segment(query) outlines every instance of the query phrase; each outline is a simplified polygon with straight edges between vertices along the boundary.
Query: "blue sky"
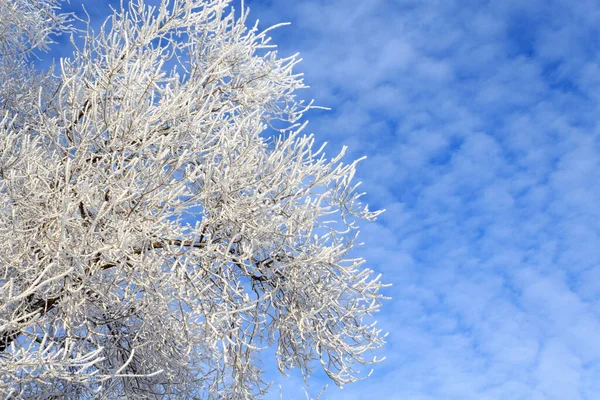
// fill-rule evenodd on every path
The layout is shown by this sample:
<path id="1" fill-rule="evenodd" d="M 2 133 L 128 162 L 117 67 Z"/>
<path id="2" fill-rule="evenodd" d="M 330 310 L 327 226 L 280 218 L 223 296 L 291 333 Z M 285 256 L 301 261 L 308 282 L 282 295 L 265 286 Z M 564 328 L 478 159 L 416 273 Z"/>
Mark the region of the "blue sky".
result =
<path id="1" fill-rule="evenodd" d="M 377 223 L 364 224 L 360 233 L 365 244 L 359 251 L 392 287 L 385 293 L 391 296 L 378 317 L 381 327 L 390 332 L 385 362 L 376 366 L 372 377 L 341 390 L 330 386 L 324 399 L 458 399 L 598 399 L 600 395 L 600 140 L 598 128 L 600 100 L 600 4 L 590 0 L 492 0 L 488 1 L 456 0 L 246 0 L 252 20 L 260 18 L 262 28 L 287 20 L 293 24 L 272 33 L 284 56 L 299 51 L 305 60 L 300 67 L 310 88 L 304 95 L 333 110 L 310 112 L 310 129 L 320 141 L 329 141 L 332 154 L 344 144 L 350 146 L 350 157 L 368 156 L 357 171 L 371 207 L 388 209 Z M 284 399 L 304 399 L 297 376 L 281 381 Z M 86 2 L 93 19 L 107 15 L 107 1 Z M 319 374 L 308 389 L 314 397 L 326 382 Z M 82 2 L 72 0 L 72 8 Z"/>

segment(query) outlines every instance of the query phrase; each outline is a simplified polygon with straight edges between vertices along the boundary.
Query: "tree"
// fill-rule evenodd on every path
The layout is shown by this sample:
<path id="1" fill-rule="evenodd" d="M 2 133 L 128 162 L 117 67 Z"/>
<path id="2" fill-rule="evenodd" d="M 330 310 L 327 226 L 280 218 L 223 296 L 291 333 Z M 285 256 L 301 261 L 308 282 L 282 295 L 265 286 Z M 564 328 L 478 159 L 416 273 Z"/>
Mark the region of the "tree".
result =
<path id="1" fill-rule="evenodd" d="M 367 318 L 380 307 L 382 284 L 348 252 L 356 246 L 356 219 L 373 220 L 378 214 L 361 205 L 353 180 L 356 163 L 342 164 L 343 152 L 330 160 L 314 144 L 313 136 L 304 134 L 303 114 L 313 106 L 296 99 L 295 91 L 304 87 L 301 75 L 293 72 L 298 57 L 279 58 L 265 31 L 246 27 L 247 10 L 236 13 L 226 0 L 164 0 L 155 8 L 135 0 L 115 11 L 96 34 L 89 26 L 79 31 L 69 26 L 71 16 L 61 14 L 58 0 L 1 0 L 0 15 L 0 392 L 22 398 L 54 398 L 65 393 L 68 398 L 163 398 L 253 398 L 266 392 L 260 358 L 264 349 L 273 349 L 280 372 L 298 368 L 308 377 L 316 359 L 335 384 L 342 385 L 360 377 L 354 366 L 376 361 L 364 357 L 383 344 L 383 335 Z M 82 41 L 72 40 L 74 54 L 43 74 L 29 64 L 33 50 L 44 50 L 55 33 L 80 35 Z"/>

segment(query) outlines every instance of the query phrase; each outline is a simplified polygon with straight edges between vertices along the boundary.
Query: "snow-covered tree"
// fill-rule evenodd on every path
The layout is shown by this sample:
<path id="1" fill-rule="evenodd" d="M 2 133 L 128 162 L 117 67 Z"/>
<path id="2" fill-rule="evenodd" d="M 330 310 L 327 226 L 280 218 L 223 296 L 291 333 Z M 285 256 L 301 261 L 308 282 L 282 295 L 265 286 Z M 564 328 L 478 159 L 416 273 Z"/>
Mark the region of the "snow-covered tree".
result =
<path id="1" fill-rule="evenodd" d="M 234 11 L 227 0 L 164 0 L 155 7 L 138 0 L 125 3 L 97 30 L 72 28 L 56 0 L 0 0 L 0 394 L 23 398 L 196 398 L 253 398 L 264 394 L 263 365 L 272 353 L 281 373 L 297 367 L 308 377 L 316 361 L 336 384 L 343 385 L 363 376 L 355 367 L 373 362 L 371 351 L 383 344 L 383 336 L 368 317 L 380 307 L 382 284 L 348 252 L 356 246 L 356 219 L 372 220 L 378 215 L 360 204 L 353 179 L 356 163 L 344 164 L 343 153 L 329 159 L 304 130 L 303 114 L 313 106 L 296 99 L 295 91 L 304 87 L 301 75 L 294 72 L 298 57 L 280 58 L 270 43 L 267 32 L 247 25 L 247 9 Z M 73 35 L 73 55 L 42 73 L 29 63 L 60 33 Z"/>

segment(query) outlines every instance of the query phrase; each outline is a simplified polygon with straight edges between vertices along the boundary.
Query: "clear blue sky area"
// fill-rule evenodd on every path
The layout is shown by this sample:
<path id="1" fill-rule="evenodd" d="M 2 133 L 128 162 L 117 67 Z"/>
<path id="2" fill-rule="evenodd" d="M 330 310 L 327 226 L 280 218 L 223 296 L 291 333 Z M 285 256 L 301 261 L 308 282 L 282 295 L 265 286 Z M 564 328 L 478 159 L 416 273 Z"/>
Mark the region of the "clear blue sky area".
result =
<path id="1" fill-rule="evenodd" d="M 260 19 L 262 28 L 286 20 L 294 24 L 272 33 L 284 56 L 299 51 L 305 60 L 300 67 L 310 88 L 304 94 L 333 111 L 312 111 L 310 129 L 320 141 L 330 141 L 331 155 L 344 144 L 350 146 L 351 157 L 368 156 L 357 172 L 372 206 L 389 210 L 375 223 L 363 225 L 360 233 L 365 245 L 359 250 L 392 287 L 385 292 L 394 298 L 385 304 L 378 317 L 381 327 L 390 332 L 385 361 L 377 366 L 371 378 L 340 390 L 331 386 L 323 398 L 334 399 L 472 400 L 491 399 L 575 400 L 600 399 L 600 138 L 598 129 L 600 98 L 600 3 L 594 0 L 461 0 L 250 0 L 251 20 Z M 277 379 L 272 399 L 279 399 L 278 383 L 283 385 L 283 399 L 304 399 L 300 380 L 294 375 L 286 380 Z M 86 1 L 92 19 L 108 16 L 107 1 Z M 314 397 L 327 381 L 319 374 L 308 389 Z M 66 55 L 63 42 L 52 55 Z M 70 8 L 79 10 L 81 0 L 72 0 Z"/>

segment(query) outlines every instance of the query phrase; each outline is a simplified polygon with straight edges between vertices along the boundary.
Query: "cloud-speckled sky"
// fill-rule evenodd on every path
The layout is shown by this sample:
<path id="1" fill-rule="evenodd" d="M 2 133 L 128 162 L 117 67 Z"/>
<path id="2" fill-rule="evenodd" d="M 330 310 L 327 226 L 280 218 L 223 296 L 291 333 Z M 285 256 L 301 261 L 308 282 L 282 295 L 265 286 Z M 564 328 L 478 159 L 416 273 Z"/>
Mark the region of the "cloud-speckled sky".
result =
<path id="1" fill-rule="evenodd" d="M 381 327 L 390 332 L 386 361 L 378 365 L 370 379 L 340 389 L 329 387 L 323 399 L 405 399 L 409 400 L 490 399 L 576 400 L 600 398 L 600 138 L 598 129 L 600 97 L 600 3 L 590 0 L 479 0 L 245 0 L 251 11 L 251 20 L 260 19 L 262 28 L 287 20 L 293 24 L 272 33 L 283 54 L 300 52 L 305 60 L 300 67 L 310 88 L 304 95 L 333 110 L 311 112 L 309 125 L 320 141 L 329 141 L 332 153 L 346 143 L 353 157 L 368 155 L 358 171 L 370 205 L 388 210 L 376 223 L 363 225 L 361 253 L 392 287 L 385 292 L 392 297 L 378 316 Z M 296 376 L 282 381 L 284 399 L 305 399 Z M 106 0 L 85 2 L 93 18 L 106 15 Z M 325 381 L 319 374 L 307 390 L 315 397 Z"/>

